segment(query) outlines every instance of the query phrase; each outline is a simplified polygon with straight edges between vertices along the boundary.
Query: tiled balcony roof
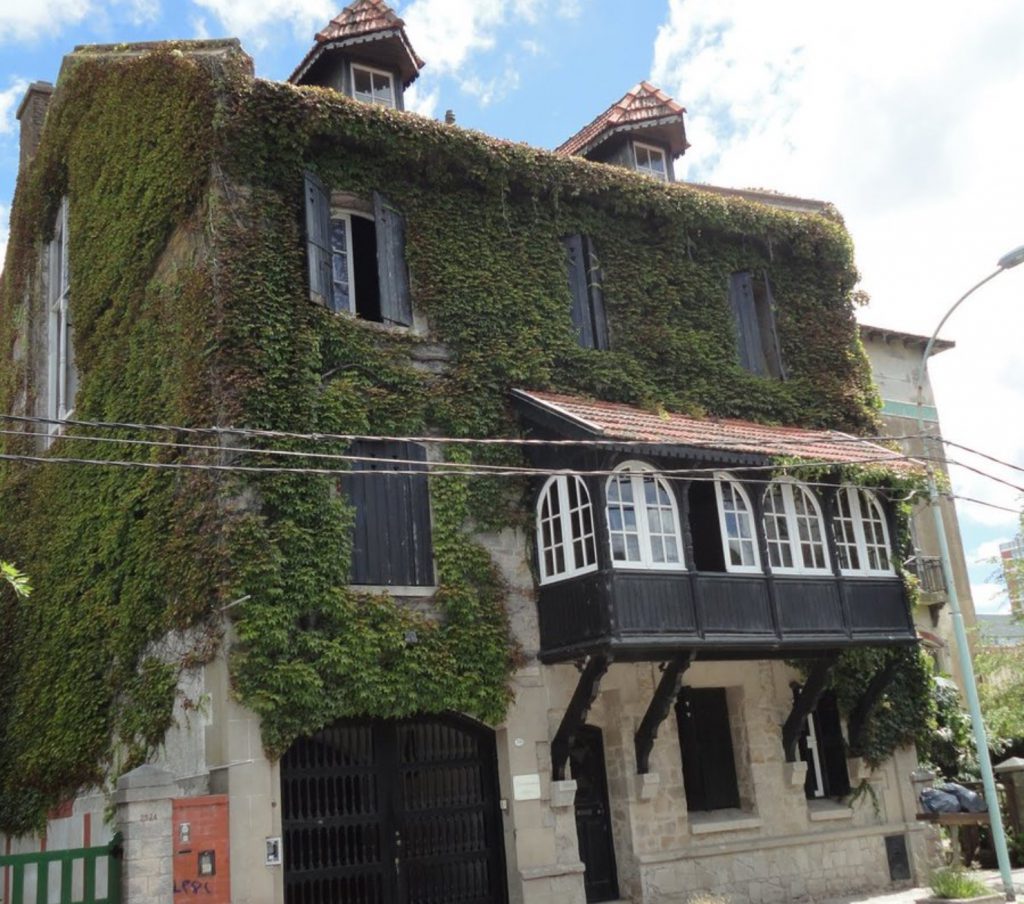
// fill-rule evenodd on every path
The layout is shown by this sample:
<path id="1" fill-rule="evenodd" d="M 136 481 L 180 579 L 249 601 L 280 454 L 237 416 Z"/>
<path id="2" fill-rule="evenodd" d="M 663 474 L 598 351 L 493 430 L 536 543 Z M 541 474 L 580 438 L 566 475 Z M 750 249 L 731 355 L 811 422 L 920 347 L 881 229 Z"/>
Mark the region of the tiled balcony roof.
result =
<path id="1" fill-rule="evenodd" d="M 841 464 L 882 464 L 896 472 L 917 471 L 922 466 L 900 453 L 869 440 L 838 431 L 764 425 L 741 420 L 700 418 L 665 412 L 653 412 L 627 405 L 539 391 L 513 390 L 516 397 L 597 437 L 736 453 L 764 455 L 769 458 L 795 458 L 807 461 Z"/>

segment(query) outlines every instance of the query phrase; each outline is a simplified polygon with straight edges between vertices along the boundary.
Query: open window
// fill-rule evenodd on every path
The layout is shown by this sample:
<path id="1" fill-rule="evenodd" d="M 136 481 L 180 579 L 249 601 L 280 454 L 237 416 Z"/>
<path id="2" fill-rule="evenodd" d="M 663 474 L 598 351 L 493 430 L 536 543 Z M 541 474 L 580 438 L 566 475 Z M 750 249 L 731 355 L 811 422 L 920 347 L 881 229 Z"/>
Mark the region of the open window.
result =
<path id="1" fill-rule="evenodd" d="M 876 496 L 868 490 L 851 486 L 842 486 L 838 492 L 834 530 L 838 560 L 842 573 L 849 575 L 890 575 L 894 573 L 891 559 L 888 530 L 882 506 Z"/>
<path id="2" fill-rule="evenodd" d="M 820 507 L 814 496 L 806 487 L 790 479 L 777 479 L 768 486 L 763 499 L 763 519 L 770 565 L 775 573 L 831 573 L 825 541 L 824 524 Z"/>
<path id="3" fill-rule="evenodd" d="M 750 272 L 736 272 L 730 277 L 729 298 L 736 330 L 737 350 L 740 363 L 745 369 L 756 375 L 781 379 L 785 377 L 775 322 L 774 303 L 767 274 L 754 275 Z"/>
<path id="4" fill-rule="evenodd" d="M 560 475 L 549 479 L 541 490 L 537 506 L 537 548 L 542 584 L 594 571 L 597 567 L 593 512 L 589 493 L 582 479 L 578 476 Z"/>
<path id="5" fill-rule="evenodd" d="M 679 520 L 675 499 L 666 481 L 657 475 L 650 466 L 639 462 L 627 462 L 617 468 L 606 484 L 606 511 L 613 564 L 620 567 L 632 568 L 680 570 L 684 568 Z"/>
<path id="6" fill-rule="evenodd" d="M 799 741 L 800 757 L 809 765 L 805 782 L 805 795 L 809 800 L 844 797 L 850 790 L 846 749 L 836 697 L 834 691 L 826 691 L 819 699 L 817 705 L 805 721 L 804 729 Z"/>
<path id="7" fill-rule="evenodd" d="M 48 382 L 47 405 L 48 430 L 51 436 L 61 433 L 64 427 L 60 422 L 73 416 L 77 384 L 77 369 L 75 360 L 74 339 L 69 303 L 68 203 L 66 197 L 61 204 L 49 250 L 49 282 L 47 340 Z"/>
<path id="8" fill-rule="evenodd" d="M 430 508 L 425 448 L 415 443 L 393 441 L 357 441 L 351 445 L 349 454 L 358 460 L 352 462 L 352 472 L 342 481 L 355 514 L 352 552 L 351 583 L 380 586 L 432 586 L 434 582 Z"/>
<path id="9" fill-rule="evenodd" d="M 609 347 L 607 324 L 603 297 L 601 269 L 591 239 L 586 236 L 575 234 L 566 237 L 563 241 L 565 246 L 569 286 L 571 297 L 571 319 L 581 347 L 604 350 Z"/>
<path id="10" fill-rule="evenodd" d="M 370 321 L 406 326 L 412 325 L 412 308 L 407 267 L 405 261 L 405 224 L 403 215 L 380 193 L 373 192 L 372 206 L 367 204 L 365 210 L 332 208 L 328 188 L 312 173 L 306 172 L 304 178 L 308 268 L 311 299 L 335 312 L 346 312 Z"/>
<path id="11" fill-rule="evenodd" d="M 740 795 L 729 714 L 726 688 L 700 688 L 682 687 L 676 707 L 687 809 L 691 811 L 707 811 L 740 807 Z"/>

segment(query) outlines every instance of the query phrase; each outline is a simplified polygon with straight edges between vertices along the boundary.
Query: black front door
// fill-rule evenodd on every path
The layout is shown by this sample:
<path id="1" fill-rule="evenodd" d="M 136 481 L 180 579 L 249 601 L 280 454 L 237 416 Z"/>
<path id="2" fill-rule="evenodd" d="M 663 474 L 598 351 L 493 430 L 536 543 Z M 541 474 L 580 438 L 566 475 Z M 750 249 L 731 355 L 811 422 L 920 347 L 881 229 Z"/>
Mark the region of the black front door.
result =
<path id="1" fill-rule="evenodd" d="M 285 901 L 289 904 L 504 904 L 505 890 L 502 837 L 493 733 L 458 716 L 387 720 L 343 721 L 297 741 L 281 760 Z"/>
<path id="2" fill-rule="evenodd" d="M 572 776 L 576 781 L 575 814 L 581 861 L 585 864 L 584 880 L 587 902 L 600 902 L 618 899 L 617 877 L 609 808 L 602 734 L 599 728 L 585 724 L 574 737 L 570 751 L 570 767 Z"/>

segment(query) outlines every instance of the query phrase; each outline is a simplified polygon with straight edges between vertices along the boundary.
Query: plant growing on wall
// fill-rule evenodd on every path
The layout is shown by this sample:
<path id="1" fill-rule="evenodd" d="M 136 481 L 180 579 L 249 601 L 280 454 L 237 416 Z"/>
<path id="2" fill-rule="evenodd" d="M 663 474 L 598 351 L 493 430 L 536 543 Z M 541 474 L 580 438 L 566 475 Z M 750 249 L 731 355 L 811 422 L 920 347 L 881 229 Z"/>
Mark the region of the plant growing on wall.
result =
<path id="1" fill-rule="evenodd" d="M 246 438 L 248 448 L 290 451 L 294 466 L 323 466 L 317 455 L 344 453 L 345 443 L 301 439 L 305 434 L 502 437 L 519 433 L 508 400 L 511 387 L 550 388 L 683 412 L 862 431 L 875 429 L 877 402 L 854 323 L 852 246 L 838 217 L 798 215 L 504 142 L 346 99 L 330 91 L 254 81 L 238 53 L 193 55 L 172 46 L 144 55 L 115 58 L 83 52 L 65 69 L 35 162 L 20 178 L 0 299 L 0 410 L 12 410 L 32 374 L 23 349 L 39 309 L 24 306 L 37 288 L 39 257 L 62 196 L 70 198 L 71 298 L 81 379 L 76 408 L 82 419 L 182 427 L 226 424 L 293 432 L 294 438 Z M 261 717 L 265 747 L 277 756 L 297 737 L 345 715 L 396 716 L 449 709 L 500 722 L 510 699 L 509 676 L 520 656 L 508 633 L 505 586 L 471 528 L 495 529 L 522 519 L 521 484 L 448 476 L 431 479 L 437 582 L 434 613 L 418 611 L 348 586 L 351 511 L 332 476 L 55 465 L 34 469 L 8 464 L 0 476 L 0 541 L 32 575 L 38 589 L 0 654 L 0 829 L 25 831 L 62 797 L 142 760 L 161 740 L 170 722 L 178 673 L 211 656 L 230 621 L 233 692 Z M 431 329 L 427 338 L 334 314 L 308 301 L 302 225 L 302 174 L 309 168 L 332 188 L 363 196 L 382 189 L 405 217 L 412 299 Z M 786 381 L 757 378 L 739 367 L 725 292 L 731 272 L 763 269 L 773 283 Z M 168 464 L 269 464 L 253 452 L 183 449 L 181 431 L 124 429 L 106 435 L 125 442 L 143 437 L 171 445 L 98 444 L 74 428 L 52 448 L 54 456 Z M 562 236 L 586 232 L 601 253 L 612 350 L 579 349 L 571 328 Z M 155 652 L 171 630 L 195 641 L 172 657 Z M 445 368 L 423 367 L 420 352 L 434 342 L 447 350 Z M 35 451 L 31 437 L 7 439 L 8 451 Z M 503 449 L 477 459 L 515 463 L 519 456 Z M 453 445 L 442 452 L 451 461 L 466 455 Z"/>

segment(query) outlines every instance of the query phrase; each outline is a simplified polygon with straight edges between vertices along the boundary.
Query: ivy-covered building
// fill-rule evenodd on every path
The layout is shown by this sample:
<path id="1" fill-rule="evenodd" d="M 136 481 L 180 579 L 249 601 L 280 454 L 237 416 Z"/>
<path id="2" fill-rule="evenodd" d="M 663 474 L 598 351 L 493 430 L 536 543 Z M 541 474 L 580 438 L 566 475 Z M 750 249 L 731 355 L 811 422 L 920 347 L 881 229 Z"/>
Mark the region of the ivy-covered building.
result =
<path id="1" fill-rule="evenodd" d="M 180 800 L 222 795 L 230 833 L 218 860 L 234 902 L 673 902 L 707 888 L 749 900 L 784 901 L 905 882 L 919 868 L 922 848 L 909 782 L 915 732 L 928 724 L 927 669 L 918 653 L 904 574 L 905 498 L 916 473 L 896 451 L 862 438 L 878 430 L 878 402 L 853 317 L 853 246 L 836 211 L 822 202 L 676 183 L 670 161 L 686 148 L 682 107 L 644 82 L 554 153 L 513 144 L 402 111 L 402 93 L 423 66 L 397 16 L 379 0 L 357 0 L 326 27 L 287 84 L 260 80 L 234 40 L 79 47 L 66 58 L 56 88 L 32 85 L 22 110 L 24 152 L 0 297 L 2 411 L 8 414 L 0 495 L 0 553 L 32 576 L 32 597 L 0 600 L 0 830 L 10 838 L 87 814 L 96 833 L 116 779 L 148 761 L 172 774 Z M 171 876 L 129 864 L 129 900 L 172 900 Z M 178 821 L 166 856 L 192 852 Z"/>

